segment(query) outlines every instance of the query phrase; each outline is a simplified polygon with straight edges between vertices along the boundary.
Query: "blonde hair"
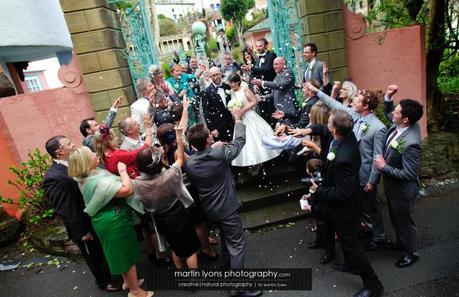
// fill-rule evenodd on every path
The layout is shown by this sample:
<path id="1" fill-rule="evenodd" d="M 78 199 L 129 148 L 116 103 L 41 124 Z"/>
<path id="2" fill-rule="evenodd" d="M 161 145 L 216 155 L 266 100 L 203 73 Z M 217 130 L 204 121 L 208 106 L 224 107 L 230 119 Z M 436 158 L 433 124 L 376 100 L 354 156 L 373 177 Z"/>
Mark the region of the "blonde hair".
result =
<path id="1" fill-rule="evenodd" d="M 91 166 L 93 157 L 93 153 L 87 146 L 83 146 L 79 148 L 72 151 L 69 156 L 68 163 L 68 175 L 72 177 L 84 177 L 88 176 L 91 170 Z"/>
<path id="2" fill-rule="evenodd" d="M 323 102 L 319 101 L 318 101 L 311 107 L 310 114 L 310 124 L 316 124 L 327 125 L 329 116 L 330 110 Z M 320 136 L 316 135 L 311 137 L 314 142 L 318 142 L 320 140 Z"/>
<path id="3" fill-rule="evenodd" d="M 318 124 L 327 125 L 330 109 L 324 104 L 320 101 L 318 101 L 311 107 L 310 114 L 310 123 L 313 124 Z"/>
<path id="4" fill-rule="evenodd" d="M 103 164 L 104 162 L 105 152 L 109 150 L 114 150 L 118 149 L 117 136 L 112 132 L 111 128 L 108 136 L 102 134 L 100 130 L 96 131 L 94 135 L 94 146 L 97 156 L 101 161 Z"/>

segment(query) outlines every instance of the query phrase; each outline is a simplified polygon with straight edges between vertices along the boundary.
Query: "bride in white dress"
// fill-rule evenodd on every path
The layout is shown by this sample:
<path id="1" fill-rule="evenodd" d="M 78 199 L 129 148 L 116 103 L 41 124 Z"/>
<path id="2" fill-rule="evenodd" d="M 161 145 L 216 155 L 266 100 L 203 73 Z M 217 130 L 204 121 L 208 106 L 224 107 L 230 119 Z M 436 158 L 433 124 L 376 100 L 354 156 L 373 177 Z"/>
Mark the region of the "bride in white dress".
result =
<path id="1" fill-rule="evenodd" d="M 241 85 L 241 78 L 237 73 L 233 73 L 228 77 L 228 81 L 231 88 L 231 93 L 232 101 L 240 102 L 240 104 L 242 111 L 242 121 L 246 127 L 246 143 L 237 158 L 233 160 L 232 165 L 234 166 L 243 167 L 257 165 L 277 157 L 281 151 L 271 150 L 268 149 L 263 146 L 261 141 L 264 136 L 272 136 L 274 132 L 267 122 L 262 118 L 253 110 L 256 104 L 256 99 L 254 94 L 250 91 L 246 85 Z"/>

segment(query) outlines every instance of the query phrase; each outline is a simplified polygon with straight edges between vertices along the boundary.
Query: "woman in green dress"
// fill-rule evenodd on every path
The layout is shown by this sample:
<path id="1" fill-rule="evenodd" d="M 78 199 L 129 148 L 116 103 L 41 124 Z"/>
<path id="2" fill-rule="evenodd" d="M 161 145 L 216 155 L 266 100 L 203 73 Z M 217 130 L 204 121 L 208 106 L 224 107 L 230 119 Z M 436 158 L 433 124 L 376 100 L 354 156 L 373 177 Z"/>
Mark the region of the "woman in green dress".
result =
<path id="1" fill-rule="evenodd" d="M 137 279 L 136 261 L 139 257 L 139 248 L 132 222 L 131 212 L 127 204 L 140 211 L 139 204 L 130 197 L 133 191 L 133 187 L 124 163 L 118 162 L 119 177 L 103 169 L 97 168 L 99 161 L 96 154 L 86 147 L 82 147 L 73 151 L 69 157 L 69 165 L 68 174 L 77 180 L 86 206 L 84 210 L 91 218 L 91 222 L 101 242 L 110 270 L 112 274 L 121 274 L 125 283 L 122 287 L 129 287 L 130 291 L 127 297 L 148 297 L 153 296 L 153 292 L 145 291 L 139 287 Z"/>

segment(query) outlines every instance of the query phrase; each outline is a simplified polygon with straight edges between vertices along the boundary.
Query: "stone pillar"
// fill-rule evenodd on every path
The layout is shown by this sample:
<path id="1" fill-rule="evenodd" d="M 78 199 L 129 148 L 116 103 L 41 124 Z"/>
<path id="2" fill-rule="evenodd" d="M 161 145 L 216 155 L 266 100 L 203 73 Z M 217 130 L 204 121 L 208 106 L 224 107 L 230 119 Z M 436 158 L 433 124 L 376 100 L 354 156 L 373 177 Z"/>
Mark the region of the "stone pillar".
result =
<path id="1" fill-rule="evenodd" d="M 101 122 L 115 99 L 119 96 L 123 96 L 122 106 L 119 110 L 114 125 L 118 124 L 119 120 L 130 115 L 129 104 L 136 100 L 136 97 L 127 62 L 123 54 L 125 44 L 115 6 L 106 0 L 60 0 L 61 4 L 74 47 L 74 52 L 78 58 L 89 95 L 91 103 L 96 115 L 96 119 Z"/>
<path id="2" fill-rule="evenodd" d="M 318 59 L 324 61 L 329 67 L 331 71 L 333 80 L 343 80 L 348 74 L 346 56 L 344 25 L 344 18 L 342 8 L 343 3 L 342 0 L 301 0 L 300 5 L 299 17 L 302 21 L 303 27 L 303 34 L 302 39 L 304 44 L 311 42 L 316 44 L 319 52 Z"/>

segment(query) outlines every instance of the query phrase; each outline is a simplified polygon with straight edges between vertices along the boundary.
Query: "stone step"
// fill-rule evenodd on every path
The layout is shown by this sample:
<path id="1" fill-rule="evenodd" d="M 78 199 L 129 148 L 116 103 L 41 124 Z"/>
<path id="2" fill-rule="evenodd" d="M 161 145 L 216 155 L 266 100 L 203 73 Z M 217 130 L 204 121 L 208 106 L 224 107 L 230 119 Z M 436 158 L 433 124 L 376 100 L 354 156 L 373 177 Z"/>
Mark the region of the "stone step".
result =
<path id="1" fill-rule="evenodd" d="M 300 209 L 299 198 L 298 199 L 292 200 L 288 200 L 281 203 L 262 208 L 258 208 L 253 210 L 241 212 L 240 215 L 242 223 L 244 229 L 251 230 L 256 230 L 266 226 L 280 224 L 297 220 L 309 216 Z"/>
<path id="2" fill-rule="evenodd" d="M 266 207 L 284 202 L 293 198 L 300 197 L 305 191 L 304 186 L 298 181 L 294 175 L 290 174 L 286 176 L 275 176 L 267 177 L 266 179 L 258 181 L 258 183 L 252 184 L 236 191 L 236 196 L 242 206 L 241 211 L 248 211 L 253 209 Z"/>

